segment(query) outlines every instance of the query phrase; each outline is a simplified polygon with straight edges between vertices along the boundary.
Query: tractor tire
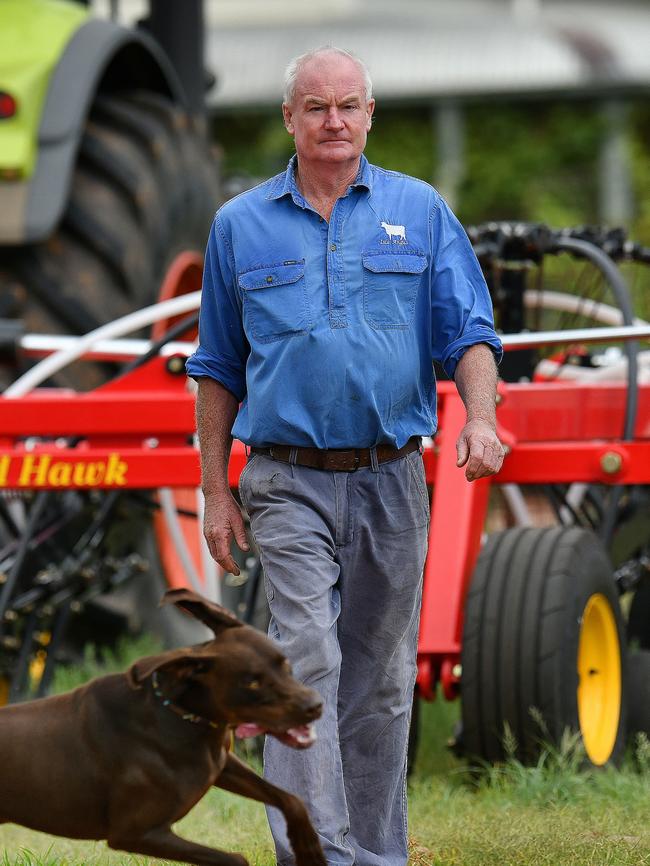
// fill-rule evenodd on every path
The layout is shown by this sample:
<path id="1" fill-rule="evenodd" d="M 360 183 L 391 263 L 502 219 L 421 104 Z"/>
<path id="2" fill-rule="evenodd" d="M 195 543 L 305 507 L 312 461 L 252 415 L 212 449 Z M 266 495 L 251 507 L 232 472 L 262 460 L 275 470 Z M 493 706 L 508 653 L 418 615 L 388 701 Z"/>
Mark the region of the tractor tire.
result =
<path id="1" fill-rule="evenodd" d="M 479 558 L 466 602 L 462 652 L 462 735 L 464 752 L 487 762 L 499 762 L 511 755 L 525 763 L 534 762 L 546 744 L 559 748 L 566 730 L 579 733 L 588 764 L 598 766 L 619 761 L 624 751 L 626 731 L 625 633 L 611 566 L 596 536 L 583 528 L 514 528 L 491 536 Z"/>
<path id="2" fill-rule="evenodd" d="M 200 262 L 213 216 L 219 204 L 217 162 L 209 151 L 203 132 L 177 104 L 150 91 L 133 91 L 116 94 L 98 94 L 87 119 L 79 147 L 66 210 L 54 233 L 43 243 L 0 249 L 0 316 L 22 318 L 27 333 L 84 334 L 98 326 L 156 301 L 167 273 L 172 273 L 183 253 L 197 253 Z M 186 617 L 165 611 L 155 621 L 147 615 L 153 601 L 157 603 L 164 588 L 148 510 L 134 510 L 130 522 L 138 541 L 147 544 L 150 569 L 123 587 L 94 598 L 67 628 L 61 651 L 90 640 L 98 644 L 111 639 L 124 628 L 126 634 L 148 628 L 168 644 L 191 642 Z M 115 375 L 117 366 L 79 361 L 54 376 L 54 384 L 81 390 L 93 389 Z M 0 391 L 23 370 L 11 364 L 0 372 Z M 10 679 L 0 669 L 0 702 L 7 699 Z M 38 570 L 37 565 L 23 577 L 27 586 Z M 0 536 L 0 550 L 11 540 Z M 61 510 L 65 513 L 66 499 L 61 499 Z"/>
<path id="3" fill-rule="evenodd" d="M 629 653 L 627 670 L 628 674 L 628 730 L 632 738 L 641 732 L 650 738 L 650 651 L 641 651 Z"/>
<path id="4" fill-rule="evenodd" d="M 3 314 L 23 318 L 27 332 L 81 334 L 157 300 L 159 288 L 170 263 L 182 250 L 203 251 L 213 215 L 219 203 L 217 172 L 203 136 L 182 109 L 161 95 L 149 92 L 133 92 L 98 96 L 93 105 L 83 132 L 66 212 L 54 233 L 43 243 L 0 251 L 0 294 L 7 309 Z M 55 384 L 87 390 L 103 382 L 109 375 L 105 366 L 86 362 L 72 365 L 56 376 Z"/>

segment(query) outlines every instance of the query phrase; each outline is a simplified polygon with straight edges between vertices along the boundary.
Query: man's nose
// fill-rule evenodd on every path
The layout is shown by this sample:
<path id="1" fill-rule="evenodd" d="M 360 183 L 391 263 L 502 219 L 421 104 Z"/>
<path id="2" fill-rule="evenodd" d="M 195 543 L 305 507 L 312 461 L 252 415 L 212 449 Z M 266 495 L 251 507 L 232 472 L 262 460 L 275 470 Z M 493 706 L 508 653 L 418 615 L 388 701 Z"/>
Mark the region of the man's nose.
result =
<path id="1" fill-rule="evenodd" d="M 344 125 L 339 111 L 337 107 L 332 107 L 328 109 L 327 114 L 326 121 L 328 128 L 335 129 L 341 129 Z"/>

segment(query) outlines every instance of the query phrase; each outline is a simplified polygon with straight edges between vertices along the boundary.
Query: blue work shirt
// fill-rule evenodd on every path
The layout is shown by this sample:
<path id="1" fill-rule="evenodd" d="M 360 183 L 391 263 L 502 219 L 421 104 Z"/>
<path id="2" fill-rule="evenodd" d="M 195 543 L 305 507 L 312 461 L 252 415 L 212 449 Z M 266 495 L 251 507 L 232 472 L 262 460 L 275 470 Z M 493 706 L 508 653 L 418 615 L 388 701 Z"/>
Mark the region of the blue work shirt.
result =
<path id="1" fill-rule="evenodd" d="M 232 436 L 250 445 L 284 444 L 325 448 L 367 447 L 384 442 L 401 448 L 411 436 L 431 436 L 436 428 L 436 393 L 432 359 L 439 360 L 451 378 L 464 351 L 475 343 L 488 343 L 500 360 L 502 348 L 493 326 L 492 305 L 482 273 L 465 232 L 440 195 L 426 182 L 373 166 L 362 156 L 357 179 L 335 204 L 328 224 L 308 203 L 296 186 L 294 156 L 286 171 L 227 202 L 214 218 L 206 253 L 197 351 L 186 361 L 189 376 L 215 378 L 241 401 Z"/>

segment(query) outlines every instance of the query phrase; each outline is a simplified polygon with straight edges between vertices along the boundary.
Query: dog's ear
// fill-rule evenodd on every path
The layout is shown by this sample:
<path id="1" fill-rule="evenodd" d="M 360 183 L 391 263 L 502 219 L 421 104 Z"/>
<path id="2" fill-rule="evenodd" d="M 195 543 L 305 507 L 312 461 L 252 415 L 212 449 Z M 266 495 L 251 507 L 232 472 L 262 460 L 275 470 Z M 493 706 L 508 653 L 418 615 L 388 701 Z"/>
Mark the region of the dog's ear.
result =
<path id="1" fill-rule="evenodd" d="M 145 657 L 134 662 L 126 672 L 127 682 L 132 689 L 139 689 L 147 679 L 151 677 L 154 672 L 161 670 L 172 670 L 178 679 L 187 679 L 195 675 L 206 671 L 214 664 L 215 660 L 214 650 L 202 649 L 181 648 L 154 656 Z"/>
<path id="2" fill-rule="evenodd" d="M 226 628 L 241 626 L 245 624 L 225 608 L 188 589 L 171 589 L 166 592 L 161 601 L 160 605 L 174 604 L 185 612 L 199 620 L 211 629 L 216 635 Z"/>

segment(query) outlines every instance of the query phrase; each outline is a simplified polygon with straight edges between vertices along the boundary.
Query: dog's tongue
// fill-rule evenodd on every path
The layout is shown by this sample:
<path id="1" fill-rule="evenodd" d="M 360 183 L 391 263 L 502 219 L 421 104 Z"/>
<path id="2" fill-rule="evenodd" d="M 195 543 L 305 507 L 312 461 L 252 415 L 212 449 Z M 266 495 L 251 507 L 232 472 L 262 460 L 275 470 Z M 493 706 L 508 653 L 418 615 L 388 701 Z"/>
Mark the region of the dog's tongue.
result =
<path id="1" fill-rule="evenodd" d="M 310 746 L 315 742 L 316 738 L 315 728 L 313 724 L 309 724 L 289 729 L 283 733 L 275 733 L 274 735 L 284 743 L 295 748 L 305 748 Z M 235 728 L 235 737 L 242 739 L 268 733 L 268 731 L 255 723 L 242 723 Z"/>
<path id="2" fill-rule="evenodd" d="M 265 733 L 265 730 L 258 725 L 253 723 L 242 723 L 235 728 L 235 736 L 240 739 L 257 736 Z"/>

